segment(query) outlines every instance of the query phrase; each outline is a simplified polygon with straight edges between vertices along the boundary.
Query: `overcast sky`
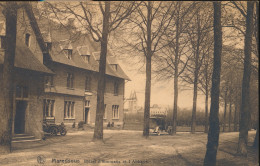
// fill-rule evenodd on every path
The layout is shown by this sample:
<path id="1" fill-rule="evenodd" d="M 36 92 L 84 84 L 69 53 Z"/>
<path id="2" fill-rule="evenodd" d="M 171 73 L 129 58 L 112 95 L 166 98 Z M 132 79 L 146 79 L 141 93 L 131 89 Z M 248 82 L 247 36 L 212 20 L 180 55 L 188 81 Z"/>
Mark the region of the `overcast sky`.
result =
<path id="1" fill-rule="evenodd" d="M 144 107 L 145 91 L 145 73 L 140 72 L 131 65 L 121 60 L 118 61 L 118 62 L 128 76 L 130 77 L 131 81 L 126 81 L 125 88 L 125 98 L 129 98 L 131 91 L 136 91 L 137 98 L 138 100 L 138 106 Z M 163 82 L 156 82 L 152 78 L 151 97 L 151 105 L 156 104 L 168 106 L 168 104 L 171 108 L 173 105 L 173 80 L 171 80 Z M 186 90 L 184 91 L 179 91 L 178 104 L 179 108 L 192 108 L 193 92 L 193 90 Z M 205 99 L 204 95 L 198 95 L 197 102 L 197 108 L 199 109 L 203 109 L 204 111 L 204 103 Z M 125 107 L 127 107 L 127 104 L 125 104 Z"/>

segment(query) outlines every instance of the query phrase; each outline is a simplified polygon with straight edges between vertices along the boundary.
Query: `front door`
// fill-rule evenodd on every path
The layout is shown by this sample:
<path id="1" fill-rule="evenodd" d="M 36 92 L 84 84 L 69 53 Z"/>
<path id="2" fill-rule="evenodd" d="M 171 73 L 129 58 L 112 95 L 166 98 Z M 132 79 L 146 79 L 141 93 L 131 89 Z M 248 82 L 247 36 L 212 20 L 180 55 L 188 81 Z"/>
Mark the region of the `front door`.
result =
<path id="1" fill-rule="evenodd" d="M 25 113 L 27 105 L 27 102 L 25 101 L 17 101 L 16 104 L 16 113 L 15 117 L 14 130 L 15 134 L 20 134 L 25 132 Z"/>
<path id="2" fill-rule="evenodd" d="M 88 124 L 88 120 L 89 108 L 85 108 L 85 124 Z"/>

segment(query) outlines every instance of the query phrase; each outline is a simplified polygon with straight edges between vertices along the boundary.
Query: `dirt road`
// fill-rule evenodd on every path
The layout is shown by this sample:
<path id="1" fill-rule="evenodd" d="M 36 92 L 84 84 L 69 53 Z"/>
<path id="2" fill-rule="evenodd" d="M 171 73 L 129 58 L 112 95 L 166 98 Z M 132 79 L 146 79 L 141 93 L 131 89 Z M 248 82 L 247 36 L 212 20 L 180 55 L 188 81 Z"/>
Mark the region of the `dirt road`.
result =
<path id="1" fill-rule="evenodd" d="M 65 136 L 48 137 L 45 141 L 30 143 L 16 143 L 13 148 L 13 152 L 10 154 L 0 156 L 0 165 L 27 165 L 89 165 L 91 166 L 102 165 L 106 166 L 111 165 L 139 165 L 156 166 L 161 165 L 165 166 L 174 165 L 179 166 L 202 165 L 206 149 L 207 135 L 203 133 L 191 134 L 187 132 L 179 133 L 173 136 L 166 135 L 156 136 L 152 136 L 148 139 L 143 139 L 141 131 L 111 130 L 104 130 L 104 142 L 92 142 L 93 131 L 78 131 L 73 133 L 69 133 Z M 233 132 L 229 133 L 220 133 L 220 142 L 217 159 L 219 165 L 225 165 L 229 166 L 238 165 L 258 165 L 257 161 L 257 155 L 255 150 L 249 147 L 249 154 L 247 158 L 241 157 L 235 155 L 238 137 L 238 132 Z M 252 145 L 255 133 L 255 131 L 249 131 L 249 145 Z"/>

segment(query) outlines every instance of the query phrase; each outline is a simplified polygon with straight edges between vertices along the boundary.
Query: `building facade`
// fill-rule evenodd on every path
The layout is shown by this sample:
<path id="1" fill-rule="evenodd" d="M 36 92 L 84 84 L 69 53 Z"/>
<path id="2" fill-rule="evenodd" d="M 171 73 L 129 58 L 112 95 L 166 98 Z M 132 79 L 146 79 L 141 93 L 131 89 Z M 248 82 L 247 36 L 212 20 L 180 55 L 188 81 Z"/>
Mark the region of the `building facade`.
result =
<path id="1" fill-rule="evenodd" d="M 15 69 L 16 67 L 14 86 L 14 113 L 13 134 L 25 133 L 33 135 L 37 138 L 42 138 L 43 134 L 42 125 L 43 121 L 47 121 L 58 124 L 62 122 L 69 127 L 75 122 L 76 124 L 82 121 L 94 127 L 96 114 L 99 58 L 100 50 L 98 43 L 94 43 L 91 39 L 82 34 L 73 26 L 70 31 L 65 30 L 72 25 L 69 19 L 66 28 L 47 19 L 42 19 L 39 15 L 35 14 L 36 20 L 46 46 L 49 51 L 49 58 L 45 59 L 39 45 L 26 13 L 23 9 L 19 9 L 17 23 L 17 41 L 15 61 Z M 105 93 L 104 100 L 105 104 L 104 125 L 109 122 L 119 126 L 123 125 L 123 104 L 125 80 L 129 79 L 120 66 L 110 51 L 108 52 L 105 81 L 106 79 Z M 5 35 L 5 20 L 4 16 L 0 14 L 0 46 Z M 2 70 L 4 59 L 4 49 L 0 47 L 0 75 L 2 76 Z M 0 108 L 3 109 L 4 96 L 1 93 L 0 104 Z M 2 88 L 2 78 L 0 79 L 0 85 Z"/>
<path id="2" fill-rule="evenodd" d="M 99 43 L 95 43 L 89 36 L 83 34 L 74 26 L 73 19 L 68 19 L 68 23 L 63 26 L 47 19 L 43 18 L 37 18 L 39 19 L 38 23 L 43 35 L 45 42 L 49 49 L 51 60 L 44 62 L 55 74 L 51 77 L 45 77 L 45 84 L 44 107 L 43 113 L 44 119 L 54 123 L 59 123 L 63 122 L 65 125 L 70 126 L 75 122 L 76 124 L 81 121 L 94 127 L 95 122 L 97 102 L 97 92 L 98 84 L 100 47 Z M 105 81 L 105 91 L 104 100 L 105 106 L 104 121 L 104 125 L 110 122 L 115 124 L 115 126 L 123 126 L 124 89 L 125 85 L 125 80 L 130 80 L 117 62 L 115 57 L 108 49 L 107 59 Z"/>
<path id="3" fill-rule="evenodd" d="M 13 109 L 13 115 L 12 134 L 18 134 L 27 133 L 33 135 L 37 138 L 43 138 L 42 124 L 43 118 L 42 110 L 43 106 L 44 84 L 44 76 L 55 74 L 49 69 L 39 60 L 43 55 L 39 48 L 36 38 L 30 26 L 25 26 L 23 19 L 28 17 L 23 10 L 18 10 L 17 27 L 17 34 L 15 56 L 15 73 L 13 83 L 14 92 Z M 3 46 L 1 43 L 0 52 L 0 84 L 1 90 L 3 87 L 3 67 L 5 51 Z M 5 19 L 0 10 L 0 39 L 2 44 L 5 37 Z M 4 94 L 0 92 L 0 110 L 4 109 Z M 28 41 L 28 37 L 25 32 L 25 28 L 30 31 L 31 37 Z M 32 51 L 37 48 L 38 52 Z M 30 25 L 28 21 L 28 25 Z"/>

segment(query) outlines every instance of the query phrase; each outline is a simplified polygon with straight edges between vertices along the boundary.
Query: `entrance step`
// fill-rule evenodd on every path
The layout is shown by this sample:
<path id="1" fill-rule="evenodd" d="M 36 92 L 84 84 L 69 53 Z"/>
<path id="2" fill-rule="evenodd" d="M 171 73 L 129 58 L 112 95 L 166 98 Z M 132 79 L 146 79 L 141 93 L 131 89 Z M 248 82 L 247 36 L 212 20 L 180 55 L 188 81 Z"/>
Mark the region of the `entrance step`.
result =
<path id="1" fill-rule="evenodd" d="M 36 139 L 35 136 L 30 135 L 26 134 L 15 134 L 12 139 L 12 143 L 16 143 L 27 142 L 32 142 L 39 141 L 42 139 Z"/>

